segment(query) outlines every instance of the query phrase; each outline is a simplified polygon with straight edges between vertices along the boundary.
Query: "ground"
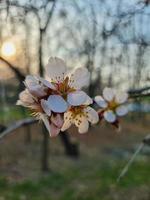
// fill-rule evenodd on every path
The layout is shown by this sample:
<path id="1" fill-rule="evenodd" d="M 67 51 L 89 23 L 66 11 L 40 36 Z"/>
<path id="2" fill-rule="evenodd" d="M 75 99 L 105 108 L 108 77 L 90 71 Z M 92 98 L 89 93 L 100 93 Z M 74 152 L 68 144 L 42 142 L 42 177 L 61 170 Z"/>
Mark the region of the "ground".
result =
<path id="1" fill-rule="evenodd" d="M 143 120 L 131 119 L 129 118 L 122 121 L 123 130 L 119 134 L 110 126 L 105 125 L 93 127 L 92 126 L 88 134 L 83 135 L 79 135 L 74 127 L 69 131 L 73 140 L 79 143 L 81 155 L 78 159 L 72 159 L 67 157 L 64 153 L 64 149 L 59 137 L 55 138 L 49 140 L 49 148 L 50 154 L 49 159 L 50 171 L 46 173 L 41 172 L 41 167 L 40 163 L 41 155 L 41 137 L 42 137 L 40 124 L 30 127 L 32 134 L 32 142 L 28 144 L 25 142 L 26 132 L 26 128 L 21 128 L 3 139 L 0 146 L 0 200 L 73 200 L 140 200 L 150 200 L 150 162 L 149 158 L 150 152 L 148 147 L 144 149 L 142 153 L 138 156 L 126 175 L 120 182 L 117 182 L 117 178 L 126 163 L 142 139 L 148 132 L 150 128 L 150 125 Z"/>

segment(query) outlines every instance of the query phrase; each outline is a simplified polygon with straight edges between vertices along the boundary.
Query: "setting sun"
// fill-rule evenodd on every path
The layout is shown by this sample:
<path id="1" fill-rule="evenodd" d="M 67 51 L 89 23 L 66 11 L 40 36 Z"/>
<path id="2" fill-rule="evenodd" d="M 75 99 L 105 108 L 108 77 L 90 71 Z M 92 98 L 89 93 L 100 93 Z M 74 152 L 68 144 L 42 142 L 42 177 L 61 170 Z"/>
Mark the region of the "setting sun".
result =
<path id="1" fill-rule="evenodd" d="M 13 42 L 4 42 L 1 48 L 1 54 L 5 57 L 10 57 L 15 55 L 16 53 L 16 48 Z"/>

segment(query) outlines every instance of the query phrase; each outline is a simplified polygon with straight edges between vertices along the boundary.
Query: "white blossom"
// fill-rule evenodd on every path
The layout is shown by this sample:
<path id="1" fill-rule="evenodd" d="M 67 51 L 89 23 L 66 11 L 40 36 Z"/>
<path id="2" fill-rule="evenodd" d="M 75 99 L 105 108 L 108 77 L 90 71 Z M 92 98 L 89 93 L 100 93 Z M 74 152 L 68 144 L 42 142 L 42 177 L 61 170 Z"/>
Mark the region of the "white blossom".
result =
<path id="1" fill-rule="evenodd" d="M 67 70 L 66 64 L 62 59 L 58 58 L 50 58 L 45 70 L 46 74 L 46 79 L 36 76 L 28 75 L 25 80 L 24 83 L 26 87 L 24 91 L 20 93 L 19 98 L 16 105 L 22 105 L 22 106 L 30 108 L 35 116 L 39 119 L 43 121 L 51 137 L 58 135 L 60 131 L 60 129 L 65 130 L 66 121 L 63 125 L 63 115 L 66 116 L 68 112 L 73 113 L 73 119 L 75 115 L 75 122 L 74 120 L 75 125 L 79 127 L 79 132 L 83 133 L 87 131 L 89 126 L 89 122 L 94 123 L 98 122 L 98 114 L 91 107 L 87 106 L 93 102 L 93 101 L 85 92 L 81 90 L 83 86 L 88 86 L 89 82 L 90 74 L 86 68 L 79 68 L 70 73 Z M 80 111 L 77 115 L 76 110 Z"/>
<path id="2" fill-rule="evenodd" d="M 96 124 L 98 122 L 99 118 L 97 113 L 94 109 L 87 105 L 82 105 L 78 106 L 73 106 L 65 113 L 64 114 L 64 123 L 61 129 L 61 131 L 65 131 L 66 130 L 73 124 L 78 127 L 79 134 L 80 133 L 84 133 L 88 131 L 89 125 L 89 121 L 92 124 Z"/>
<path id="3" fill-rule="evenodd" d="M 55 102 L 53 103 L 58 105 L 57 106 L 53 106 L 53 110 L 54 112 L 58 112 L 58 108 L 63 111 L 65 106 L 67 111 L 67 109 L 66 104 L 55 95 L 60 95 L 67 103 L 67 105 L 76 106 L 82 105 L 85 101 L 86 102 L 89 97 L 88 96 L 85 92 L 81 91 L 81 88 L 89 85 L 89 79 L 90 75 L 87 69 L 85 68 L 79 68 L 77 69 L 73 72 L 69 73 L 66 66 L 65 62 L 61 59 L 59 58 L 55 58 L 51 57 L 47 66 L 46 67 L 46 71 L 47 81 L 50 82 L 53 86 L 54 94 L 55 96 L 50 98 L 50 101 L 52 105 L 52 100 Z"/>
<path id="4" fill-rule="evenodd" d="M 128 94 L 124 92 L 118 92 L 115 90 L 111 88 L 107 88 L 107 86 L 103 91 L 103 96 L 96 96 L 95 99 L 96 103 L 98 104 L 100 108 L 102 108 L 101 112 L 106 121 L 113 123 L 117 120 L 117 116 L 122 116 L 126 115 L 128 111 L 127 106 L 124 105 L 126 102 L 128 98 Z"/>

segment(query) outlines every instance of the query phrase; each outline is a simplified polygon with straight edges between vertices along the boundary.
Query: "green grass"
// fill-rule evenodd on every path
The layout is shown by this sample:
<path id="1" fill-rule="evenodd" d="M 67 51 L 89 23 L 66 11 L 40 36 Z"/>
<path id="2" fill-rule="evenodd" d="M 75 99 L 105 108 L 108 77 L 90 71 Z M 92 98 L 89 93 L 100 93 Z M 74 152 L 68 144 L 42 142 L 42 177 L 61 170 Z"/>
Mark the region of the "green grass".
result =
<path id="1" fill-rule="evenodd" d="M 86 166 L 85 162 L 82 166 L 80 165 L 76 165 L 72 167 L 67 168 L 59 172 L 50 172 L 46 175 L 40 175 L 39 179 L 29 180 L 25 180 L 21 182 L 17 183 L 13 183 L 9 182 L 6 178 L 2 177 L 0 179 L 0 199 L 3 197 L 8 200 L 19 200 L 23 199 L 38 200 L 100 200 L 98 199 L 107 200 L 113 200 L 126 199 L 125 196 L 121 196 L 117 197 L 113 194 L 126 194 L 128 197 L 128 192 L 139 188 L 150 187 L 150 163 L 146 162 L 137 162 L 133 164 L 128 173 L 120 183 L 117 183 L 116 180 L 119 172 L 125 164 L 113 161 L 112 162 L 100 163 L 92 165 L 92 164 Z M 137 195 L 137 199 L 145 199 L 141 197 L 141 198 Z"/>
<path id="2" fill-rule="evenodd" d="M 29 111 L 26 109 L 25 108 L 14 105 L 4 109 L 1 106 L 0 111 L 0 119 L 1 123 L 7 123 L 5 124 L 12 122 L 12 121 L 21 119 L 27 117 L 31 116 L 30 115 Z"/>

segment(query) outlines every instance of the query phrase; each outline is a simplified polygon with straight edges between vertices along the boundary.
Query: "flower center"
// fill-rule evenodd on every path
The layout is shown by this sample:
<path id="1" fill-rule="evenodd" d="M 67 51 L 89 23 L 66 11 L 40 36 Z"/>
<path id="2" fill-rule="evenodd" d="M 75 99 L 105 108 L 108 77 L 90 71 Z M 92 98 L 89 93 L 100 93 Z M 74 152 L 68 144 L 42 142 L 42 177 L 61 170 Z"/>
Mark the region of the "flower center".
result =
<path id="1" fill-rule="evenodd" d="M 67 94 L 76 90 L 72 87 L 70 87 L 69 82 L 69 77 L 68 76 L 61 82 L 54 83 L 57 89 L 57 92 L 65 99 L 67 99 Z"/>
<path id="2" fill-rule="evenodd" d="M 81 105 L 82 106 L 75 106 L 70 108 L 71 113 L 72 111 L 73 117 L 74 119 L 77 115 L 86 116 L 86 113 L 84 111 L 85 106 Z"/>
<path id="3" fill-rule="evenodd" d="M 115 111 L 118 106 L 118 102 L 117 104 L 113 99 L 112 101 L 108 103 L 108 109 Z"/>

